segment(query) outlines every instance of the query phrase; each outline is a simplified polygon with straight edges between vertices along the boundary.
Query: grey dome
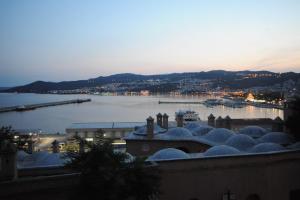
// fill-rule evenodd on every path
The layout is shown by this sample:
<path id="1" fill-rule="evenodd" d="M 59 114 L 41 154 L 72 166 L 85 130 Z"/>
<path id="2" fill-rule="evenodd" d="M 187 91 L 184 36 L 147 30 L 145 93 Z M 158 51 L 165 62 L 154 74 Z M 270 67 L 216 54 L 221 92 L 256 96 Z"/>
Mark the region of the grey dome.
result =
<path id="1" fill-rule="evenodd" d="M 284 147 L 279 144 L 273 143 L 261 143 L 256 145 L 250 149 L 250 152 L 255 153 L 264 152 L 281 151 L 285 149 Z"/>
<path id="2" fill-rule="evenodd" d="M 197 122 L 191 122 L 187 124 L 186 123 L 185 128 L 186 128 L 190 130 L 194 129 L 201 126 L 201 124 Z"/>
<path id="3" fill-rule="evenodd" d="M 288 146 L 286 147 L 289 149 L 300 149 L 300 142 L 297 142 Z"/>
<path id="4" fill-rule="evenodd" d="M 140 135 L 143 136 L 147 135 L 147 127 L 145 124 L 144 126 L 138 127 L 136 131 L 134 131 L 135 136 L 136 135 Z M 154 127 L 154 134 L 158 134 L 166 131 L 166 130 L 155 124 Z"/>
<path id="5" fill-rule="evenodd" d="M 239 130 L 240 135 L 241 134 L 244 134 L 249 136 L 253 138 L 257 138 L 261 137 L 267 133 L 267 130 L 261 127 L 257 126 L 249 126 L 245 127 Z"/>
<path id="6" fill-rule="evenodd" d="M 213 127 L 206 125 L 204 126 L 199 126 L 191 130 L 192 134 L 195 136 L 202 136 L 206 134 L 213 129 L 214 129 Z"/>
<path id="7" fill-rule="evenodd" d="M 173 128 L 167 131 L 164 135 L 169 136 L 167 137 L 180 138 L 189 138 L 193 136 L 191 132 L 187 129 L 182 127 L 177 127 Z"/>
<path id="8" fill-rule="evenodd" d="M 204 137 L 206 139 L 210 141 L 217 142 L 217 143 L 221 143 L 225 142 L 228 138 L 234 134 L 235 133 L 227 129 L 223 128 L 217 128 L 215 129 L 214 129 L 208 132 Z"/>
<path id="9" fill-rule="evenodd" d="M 245 151 L 250 148 L 254 146 L 256 143 L 256 141 L 254 139 L 247 135 L 239 134 L 235 134 L 226 140 L 225 144 L 229 146 L 235 147 L 237 149 L 241 151 Z"/>
<path id="10" fill-rule="evenodd" d="M 59 153 L 49 153 L 45 151 L 40 151 L 42 152 L 35 152 L 32 154 L 30 154 L 22 159 L 24 160 L 18 160 L 18 167 L 22 168 L 27 167 L 32 167 L 51 166 L 63 166 L 68 160 L 68 158 L 63 155 L 65 154 Z"/>
<path id="11" fill-rule="evenodd" d="M 210 148 L 205 152 L 204 151 L 204 156 L 209 156 L 226 155 L 232 155 L 239 154 L 240 152 L 239 150 L 233 147 L 232 147 L 225 145 L 217 145 L 219 146 L 215 146 Z"/>
<path id="12" fill-rule="evenodd" d="M 189 158 L 189 155 L 182 151 L 174 148 L 167 148 L 158 151 L 151 156 L 146 160 L 150 161 L 161 160 L 178 159 L 185 159 Z"/>
<path id="13" fill-rule="evenodd" d="M 30 155 L 31 154 L 29 154 L 22 150 L 21 150 L 17 152 L 17 160 L 19 161 L 23 161 L 26 157 Z"/>
<path id="14" fill-rule="evenodd" d="M 275 143 L 283 145 L 292 144 L 294 141 L 294 139 L 289 135 L 285 133 L 281 132 L 271 132 L 269 133 L 268 133 L 262 137 L 260 138 L 259 139 L 260 142 L 268 142 Z"/>

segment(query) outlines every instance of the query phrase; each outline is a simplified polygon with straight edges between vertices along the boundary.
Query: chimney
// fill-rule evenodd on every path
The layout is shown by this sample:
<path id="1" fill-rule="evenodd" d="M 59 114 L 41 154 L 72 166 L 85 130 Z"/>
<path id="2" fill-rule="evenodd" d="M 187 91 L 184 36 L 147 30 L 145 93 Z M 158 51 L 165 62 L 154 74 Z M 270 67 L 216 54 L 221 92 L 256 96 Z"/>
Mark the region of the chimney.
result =
<path id="1" fill-rule="evenodd" d="M 213 114 L 210 114 L 208 117 L 208 125 L 214 127 L 215 127 L 215 118 Z"/>
<path id="2" fill-rule="evenodd" d="M 227 115 L 224 120 L 224 125 L 223 123 L 224 128 L 226 128 L 230 130 L 231 130 L 231 120 L 232 122 L 231 118 Z"/>
<path id="3" fill-rule="evenodd" d="M 220 115 L 216 120 L 216 128 L 222 128 L 223 126 L 223 119 Z"/>
<path id="4" fill-rule="evenodd" d="M 157 117 L 157 125 L 161 127 L 162 127 L 163 123 L 162 125 L 162 114 L 160 113 L 158 113 L 156 117 Z"/>
<path id="5" fill-rule="evenodd" d="M 278 116 L 279 117 L 277 117 L 273 120 L 272 127 L 272 131 L 277 132 L 281 132 L 283 131 L 283 127 L 284 123 L 282 119 Z"/>
<path id="6" fill-rule="evenodd" d="M 183 127 L 183 114 L 179 112 L 176 117 L 177 125 L 177 127 Z"/>
<path id="7" fill-rule="evenodd" d="M 147 135 L 148 139 L 152 139 L 154 136 L 154 120 L 150 115 L 147 119 Z"/>
<path id="8" fill-rule="evenodd" d="M 168 118 L 169 116 L 165 113 L 164 112 L 163 119 L 162 126 L 164 129 L 168 129 Z"/>
<path id="9" fill-rule="evenodd" d="M 59 153 L 60 151 L 59 146 L 59 142 L 56 140 L 55 139 L 52 143 L 52 152 L 55 153 Z"/>

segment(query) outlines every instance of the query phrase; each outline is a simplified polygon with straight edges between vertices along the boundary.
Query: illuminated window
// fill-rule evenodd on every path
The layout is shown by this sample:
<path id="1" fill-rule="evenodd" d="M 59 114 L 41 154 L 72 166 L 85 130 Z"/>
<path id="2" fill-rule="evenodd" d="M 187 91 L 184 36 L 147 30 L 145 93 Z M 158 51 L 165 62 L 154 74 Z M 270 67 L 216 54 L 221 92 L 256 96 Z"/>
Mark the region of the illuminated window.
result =
<path id="1" fill-rule="evenodd" d="M 93 138 L 86 138 L 86 141 L 91 142 L 93 141 Z"/>

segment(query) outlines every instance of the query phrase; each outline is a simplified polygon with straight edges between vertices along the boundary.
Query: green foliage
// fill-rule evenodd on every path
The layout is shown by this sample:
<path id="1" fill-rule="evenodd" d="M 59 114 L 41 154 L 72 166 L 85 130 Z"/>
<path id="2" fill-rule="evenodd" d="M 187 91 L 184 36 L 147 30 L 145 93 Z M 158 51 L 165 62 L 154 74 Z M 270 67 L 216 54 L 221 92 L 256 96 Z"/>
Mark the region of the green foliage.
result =
<path id="1" fill-rule="evenodd" d="M 9 140 L 7 141 L 13 142 L 14 136 L 15 135 L 15 131 L 13 130 L 11 126 L 2 126 L 0 129 L 0 141 Z"/>
<path id="2" fill-rule="evenodd" d="M 104 143 L 105 139 L 104 140 L 104 135 L 105 131 L 102 129 L 98 129 L 96 132 L 94 140 L 95 140 L 94 143 L 100 144 Z"/>
<path id="3" fill-rule="evenodd" d="M 294 101 L 289 103 L 289 106 L 293 111 L 291 116 L 289 116 L 285 124 L 286 126 L 289 130 L 295 137 L 297 141 L 300 141 L 300 128 L 299 124 L 300 120 L 300 99 L 299 97 L 294 100 Z"/>
<path id="4" fill-rule="evenodd" d="M 137 159 L 130 162 L 127 154 L 119 152 L 115 152 L 111 144 L 107 142 L 90 145 L 90 151 L 79 154 L 72 154 L 71 161 L 68 166 L 77 171 L 81 172 L 81 179 L 79 188 L 76 189 L 76 192 L 71 199 L 105 199 L 109 200 L 128 199 L 145 200 L 156 199 L 159 194 L 159 181 L 160 183 L 159 173 L 157 169 L 153 167 L 147 167 L 143 160 Z"/>

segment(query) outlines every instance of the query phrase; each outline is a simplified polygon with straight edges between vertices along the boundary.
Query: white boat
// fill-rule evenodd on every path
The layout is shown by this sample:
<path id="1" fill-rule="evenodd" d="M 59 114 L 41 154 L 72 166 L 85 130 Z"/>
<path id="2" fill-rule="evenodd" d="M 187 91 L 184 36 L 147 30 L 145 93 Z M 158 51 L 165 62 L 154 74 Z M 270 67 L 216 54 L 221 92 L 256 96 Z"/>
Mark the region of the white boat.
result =
<path id="1" fill-rule="evenodd" d="M 176 119 L 179 114 L 183 115 L 183 120 L 186 121 L 200 121 L 199 114 L 197 112 L 190 110 L 180 110 L 177 112 L 175 112 L 175 117 Z"/>

